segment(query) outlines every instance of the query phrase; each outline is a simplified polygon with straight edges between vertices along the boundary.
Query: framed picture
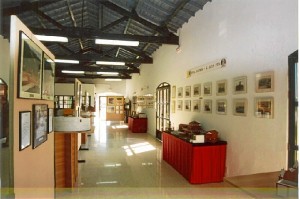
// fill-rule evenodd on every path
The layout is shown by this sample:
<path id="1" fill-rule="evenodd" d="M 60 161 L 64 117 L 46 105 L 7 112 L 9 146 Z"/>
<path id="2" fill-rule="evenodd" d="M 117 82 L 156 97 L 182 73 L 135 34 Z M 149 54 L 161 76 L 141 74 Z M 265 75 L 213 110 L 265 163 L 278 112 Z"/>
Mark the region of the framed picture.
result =
<path id="1" fill-rule="evenodd" d="M 115 97 L 107 97 L 107 104 L 108 106 L 113 105 L 115 105 Z"/>
<path id="2" fill-rule="evenodd" d="M 177 103 L 177 109 L 178 111 L 182 111 L 183 101 L 182 100 L 178 100 Z"/>
<path id="3" fill-rule="evenodd" d="M 274 118 L 274 102 L 273 97 L 257 97 L 259 98 L 255 98 L 255 116 L 259 118 L 270 118 L 268 119 Z"/>
<path id="4" fill-rule="evenodd" d="M 186 86 L 185 89 L 185 97 L 187 98 L 191 97 L 191 86 Z"/>
<path id="5" fill-rule="evenodd" d="M 172 100 L 171 105 L 171 113 L 175 113 L 176 111 L 176 100 Z"/>
<path id="6" fill-rule="evenodd" d="M 107 107 L 106 110 L 107 108 L 107 113 L 115 113 L 115 106 L 107 106 Z"/>
<path id="7" fill-rule="evenodd" d="M 197 100 L 193 100 L 192 103 L 192 110 L 195 112 L 200 112 L 201 106 L 201 100 L 195 99 Z"/>
<path id="8" fill-rule="evenodd" d="M 53 124 L 54 110 L 53 108 L 49 108 L 48 111 L 48 133 L 54 132 L 53 131 Z"/>
<path id="9" fill-rule="evenodd" d="M 242 94 L 247 93 L 247 76 L 239 76 L 241 77 L 237 77 L 233 79 L 233 93 L 236 94 Z"/>
<path id="10" fill-rule="evenodd" d="M 48 105 L 44 104 L 34 104 L 33 107 L 33 148 L 36 148 L 47 140 L 48 126 Z"/>
<path id="11" fill-rule="evenodd" d="M 177 90 L 177 96 L 178 98 L 182 98 L 183 96 L 183 87 L 179 87 Z"/>
<path id="12" fill-rule="evenodd" d="M 207 82 L 203 84 L 203 95 L 206 96 L 211 96 L 212 94 L 212 82 Z"/>
<path id="13" fill-rule="evenodd" d="M 18 89 L 18 98 L 26 98 L 41 99 L 42 85 L 42 80 L 41 82 L 42 76 L 42 50 L 30 39 L 24 33 L 20 31 L 20 41 L 19 56 Z"/>
<path id="14" fill-rule="evenodd" d="M 201 84 L 197 84 L 193 85 L 193 97 L 197 97 L 201 95 Z"/>
<path id="15" fill-rule="evenodd" d="M 54 98 L 54 88 L 55 70 L 55 64 L 53 60 L 51 60 L 49 56 L 44 53 L 43 54 L 43 70 L 42 92 L 42 99 L 51 100 L 55 99 Z"/>
<path id="16" fill-rule="evenodd" d="M 20 151 L 26 148 L 31 145 L 31 111 L 21 111 L 23 112 L 19 112 L 19 151 Z"/>
<path id="17" fill-rule="evenodd" d="M 176 86 L 172 86 L 172 91 L 171 89 L 172 94 L 171 92 L 172 98 L 176 98 Z"/>
<path id="18" fill-rule="evenodd" d="M 184 105 L 185 112 L 186 111 L 191 111 L 191 100 L 185 100 Z"/>
<path id="19" fill-rule="evenodd" d="M 217 100 L 216 101 L 216 113 L 219 114 L 223 114 L 223 115 L 227 114 L 227 100 L 225 99 L 219 99 Z"/>
<path id="20" fill-rule="evenodd" d="M 233 99 L 233 115 L 240 116 L 246 116 L 247 114 L 247 108 L 248 104 L 247 106 L 248 103 L 246 98 L 242 98 L 244 99 Z"/>
<path id="21" fill-rule="evenodd" d="M 219 80 L 221 81 L 217 81 L 216 84 L 216 95 L 226 95 L 227 93 L 227 80 Z"/>
<path id="22" fill-rule="evenodd" d="M 203 111 L 206 113 L 212 113 L 212 100 L 208 99 L 205 99 L 203 103 Z"/>
<path id="23" fill-rule="evenodd" d="M 256 92 L 260 93 L 261 92 L 273 92 L 274 90 L 274 73 L 275 72 L 272 71 L 268 72 L 260 73 L 256 74 L 256 84 L 255 89 L 256 87 Z"/>
<path id="24" fill-rule="evenodd" d="M 115 97 L 115 104 L 118 105 L 123 105 L 123 97 Z"/>

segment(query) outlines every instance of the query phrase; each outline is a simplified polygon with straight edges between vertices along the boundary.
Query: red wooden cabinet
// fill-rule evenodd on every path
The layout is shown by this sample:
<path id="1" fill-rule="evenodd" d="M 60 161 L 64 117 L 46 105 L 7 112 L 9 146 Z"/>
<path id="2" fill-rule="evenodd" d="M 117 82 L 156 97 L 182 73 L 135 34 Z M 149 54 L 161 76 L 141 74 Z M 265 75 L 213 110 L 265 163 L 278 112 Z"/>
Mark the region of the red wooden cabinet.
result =
<path id="1" fill-rule="evenodd" d="M 205 183 L 222 182 L 225 175 L 226 147 L 227 143 L 224 141 L 220 141 L 214 144 L 210 143 L 197 144 L 193 144 L 180 139 L 168 133 L 163 133 L 163 159 L 167 162 L 189 181 L 190 183 L 195 184 Z"/>
<path id="2" fill-rule="evenodd" d="M 128 129 L 131 130 L 132 133 L 146 133 L 147 131 L 147 118 L 137 118 L 129 117 L 128 120 Z"/>

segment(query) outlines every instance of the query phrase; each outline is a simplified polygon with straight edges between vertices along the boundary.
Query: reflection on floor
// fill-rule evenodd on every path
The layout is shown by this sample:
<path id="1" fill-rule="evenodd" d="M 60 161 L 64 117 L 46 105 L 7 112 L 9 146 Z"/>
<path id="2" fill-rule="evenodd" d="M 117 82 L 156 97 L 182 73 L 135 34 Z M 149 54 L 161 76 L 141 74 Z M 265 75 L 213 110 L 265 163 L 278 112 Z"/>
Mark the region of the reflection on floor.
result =
<path id="1" fill-rule="evenodd" d="M 195 198 L 276 198 L 275 183 L 276 179 L 272 179 L 273 177 L 264 178 L 264 181 L 272 180 L 272 186 L 264 186 L 264 184 L 259 184 L 260 189 L 249 185 L 252 183 L 244 179 L 243 183 L 235 178 L 231 178 L 221 183 L 217 183 L 196 185 L 192 185 L 167 163 L 162 160 L 161 143 L 146 133 L 131 133 L 123 123 L 96 122 L 95 130 L 93 134 L 89 137 L 87 146 L 89 150 L 79 152 L 79 159 L 83 159 L 87 162 L 79 164 L 79 168 L 78 187 L 68 190 L 57 190 L 56 198 L 131 198 L 140 198 L 170 198 L 174 199 Z M 250 189 L 242 189 L 239 185 L 240 183 L 244 188 L 253 187 Z"/>

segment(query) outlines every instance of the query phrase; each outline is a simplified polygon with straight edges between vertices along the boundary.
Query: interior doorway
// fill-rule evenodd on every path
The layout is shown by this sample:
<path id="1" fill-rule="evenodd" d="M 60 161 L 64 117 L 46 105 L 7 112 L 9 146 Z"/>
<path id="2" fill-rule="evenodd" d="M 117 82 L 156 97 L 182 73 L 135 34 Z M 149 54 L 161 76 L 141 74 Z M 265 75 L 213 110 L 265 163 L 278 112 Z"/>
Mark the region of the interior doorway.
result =
<path id="1" fill-rule="evenodd" d="M 106 121 L 106 115 L 107 109 L 106 111 L 107 105 L 107 97 L 105 96 L 99 96 L 99 117 L 100 121 Z"/>

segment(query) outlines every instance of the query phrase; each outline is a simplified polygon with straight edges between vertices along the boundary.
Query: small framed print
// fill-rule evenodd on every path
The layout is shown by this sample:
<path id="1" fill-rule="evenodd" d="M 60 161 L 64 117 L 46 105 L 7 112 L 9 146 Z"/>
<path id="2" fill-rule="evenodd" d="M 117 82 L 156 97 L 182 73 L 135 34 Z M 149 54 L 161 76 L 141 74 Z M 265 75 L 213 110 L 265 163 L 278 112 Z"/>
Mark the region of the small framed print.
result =
<path id="1" fill-rule="evenodd" d="M 201 95 L 201 84 L 197 84 L 193 85 L 193 97 L 197 97 Z"/>
<path id="2" fill-rule="evenodd" d="M 201 106 L 201 100 L 196 99 L 198 100 L 193 100 L 192 103 L 192 108 L 194 112 L 200 112 Z"/>
<path id="3" fill-rule="evenodd" d="M 216 101 L 216 113 L 219 114 L 223 114 L 223 115 L 227 114 L 227 100 L 225 99 L 219 99 L 217 100 Z"/>
<path id="4" fill-rule="evenodd" d="M 186 86 L 185 89 L 185 97 L 187 98 L 191 97 L 191 86 Z"/>
<path id="5" fill-rule="evenodd" d="M 247 108 L 248 104 L 247 106 L 248 103 L 246 98 L 242 98 L 244 99 L 233 99 L 233 115 L 240 116 L 246 116 L 247 114 Z"/>
<path id="6" fill-rule="evenodd" d="M 179 87 L 177 90 L 177 96 L 178 98 L 182 98 L 183 96 L 183 87 Z"/>
<path id="7" fill-rule="evenodd" d="M 107 97 L 107 103 L 108 107 L 110 105 L 115 105 L 115 97 Z"/>
<path id="8" fill-rule="evenodd" d="M 177 109 L 178 111 L 182 111 L 183 101 L 182 100 L 178 100 L 177 103 Z"/>
<path id="9" fill-rule="evenodd" d="M 115 113 L 116 111 L 115 110 L 115 106 L 107 106 L 106 110 L 107 108 L 107 113 Z"/>
<path id="10" fill-rule="evenodd" d="M 176 112 L 176 100 L 172 100 L 171 105 L 171 112 L 174 113 Z"/>
<path id="11" fill-rule="evenodd" d="M 191 100 L 185 100 L 184 105 L 185 109 L 184 107 L 185 111 L 191 111 Z"/>
<path id="12" fill-rule="evenodd" d="M 172 91 L 171 95 L 172 93 L 172 98 L 176 98 L 176 86 L 172 86 L 172 87 L 171 93 Z"/>
<path id="13" fill-rule="evenodd" d="M 273 71 L 269 71 L 269 72 L 260 73 L 256 74 L 256 87 L 255 85 L 256 91 L 257 93 L 266 92 L 273 92 L 274 90 L 274 73 Z"/>
<path id="14" fill-rule="evenodd" d="M 258 97 L 256 98 L 255 99 L 255 116 L 259 118 L 267 118 L 271 119 L 274 118 L 274 102 L 273 97 Z"/>
<path id="15" fill-rule="evenodd" d="M 54 110 L 53 108 L 48 108 L 48 133 L 54 132 L 53 131 L 53 124 Z"/>
<path id="16" fill-rule="evenodd" d="M 203 95 L 206 96 L 211 96 L 212 94 L 212 82 L 207 82 L 203 84 Z"/>
<path id="17" fill-rule="evenodd" d="M 212 113 L 212 100 L 208 99 L 205 99 L 203 103 L 203 108 L 204 106 L 203 111 L 206 113 Z"/>
<path id="18" fill-rule="evenodd" d="M 247 76 L 239 76 L 241 77 L 237 77 L 233 79 L 233 90 L 234 94 L 242 94 L 247 93 Z"/>
<path id="19" fill-rule="evenodd" d="M 115 103 L 118 107 L 118 105 L 123 105 L 123 97 L 115 97 Z"/>
<path id="20" fill-rule="evenodd" d="M 216 95 L 226 95 L 227 93 L 227 80 L 219 80 L 221 81 L 217 81 L 216 84 Z"/>
<path id="21" fill-rule="evenodd" d="M 19 151 L 20 151 L 30 146 L 31 142 L 31 111 L 21 111 L 23 112 L 19 112 Z"/>
<path id="22" fill-rule="evenodd" d="M 34 104 L 33 107 L 33 149 L 37 147 L 43 143 L 47 140 L 48 128 L 48 105 L 46 104 Z"/>

